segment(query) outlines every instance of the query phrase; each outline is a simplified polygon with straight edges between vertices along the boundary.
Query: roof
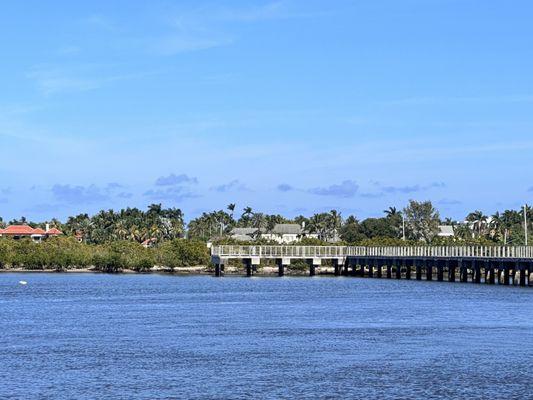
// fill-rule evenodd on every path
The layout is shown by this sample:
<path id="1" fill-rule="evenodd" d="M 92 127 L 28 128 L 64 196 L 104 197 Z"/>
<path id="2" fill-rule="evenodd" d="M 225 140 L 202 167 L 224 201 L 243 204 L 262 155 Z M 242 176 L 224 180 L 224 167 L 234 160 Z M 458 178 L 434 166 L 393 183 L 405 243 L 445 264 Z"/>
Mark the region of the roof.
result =
<path id="1" fill-rule="evenodd" d="M 34 229 L 32 234 L 35 235 L 45 235 L 46 233 L 43 229 L 39 228 L 36 228 Z"/>
<path id="2" fill-rule="evenodd" d="M 256 233 L 258 229 L 256 228 L 233 228 L 231 232 L 232 237 L 233 236 L 240 235 L 251 235 Z"/>
<path id="3" fill-rule="evenodd" d="M 11 225 L 6 228 L 0 231 L 1 234 L 18 236 L 16 235 L 29 235 L 34 234 L 34 229 L 27 225 Z"/>
<path id="4" fill-rule="evenodd" d="M 46 233 L 46 234 L 51 235 L 63 235 L 63 232 L 62 232 L 56 228 L 53 228 L 49 229 Z"/>
<path id="5" fill-rule="evenodd" d="M 273 229 L 271 233 L 278 234 L 297 234 L 297 235 L 302 233 L 302 227 L 298 224 L 276 224 Z"/>
<path id="6" fill-rule="evenodd" d="M 444 236 L 448 237 L 449 236 L 454 236 L 454 227 L 450 225 L 443 225 L 439 226 L 439 228 L 440 231 L 438 235 L 440 236 Z"/>
<path id="7" fill-rule="evenodd" d="M 233 236 L 232 234 L 232 239 L 239 241 L 250 241 L 254 239 L 252 237 L 248 235 L 234 234 Z"/>

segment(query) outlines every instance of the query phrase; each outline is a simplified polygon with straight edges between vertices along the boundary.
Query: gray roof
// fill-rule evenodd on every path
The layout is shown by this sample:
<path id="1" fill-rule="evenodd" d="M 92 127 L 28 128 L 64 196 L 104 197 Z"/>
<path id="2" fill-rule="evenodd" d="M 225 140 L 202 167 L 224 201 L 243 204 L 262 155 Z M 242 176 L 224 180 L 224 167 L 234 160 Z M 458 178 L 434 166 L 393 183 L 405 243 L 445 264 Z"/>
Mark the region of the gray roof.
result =
<path id="1" fill-rule="evenodd" d="M 255 228 L 234 228 L 231 230 L 231 234 L 232 236 L 241 235 L 252 235 L 257 232 L 257 229 Z"/>
<path id="2" fill-rule="evenodd" d="M 283 235 L 284 234 L 297 234 L 297 235 L 302 233 L 302 227 L 298 224 L 276 224 L 273 229 L 271 233 Z"/>
<path id="3" fill-rule="evenodd" d="M 254 240 L 251 236 L 247 235 L 245 235 L 235 234 L 230 237 L 233 239 L 239 241 L 250 241 Z"/>
<path id="4" fill-rule="evenodd" d="M 440 228 L 439 236 L 454 236 L 454 227 L 450 225 L 443 225 L 439 226 L 439 230 Z"/>

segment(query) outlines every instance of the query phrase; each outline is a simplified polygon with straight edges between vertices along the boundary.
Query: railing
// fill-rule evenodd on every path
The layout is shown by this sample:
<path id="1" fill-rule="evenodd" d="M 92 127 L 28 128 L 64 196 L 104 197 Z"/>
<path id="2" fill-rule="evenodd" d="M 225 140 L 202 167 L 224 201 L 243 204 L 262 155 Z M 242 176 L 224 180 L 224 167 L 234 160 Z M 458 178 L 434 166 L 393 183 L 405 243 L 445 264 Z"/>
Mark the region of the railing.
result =
<path id="1" fill-rule="evenodd" d="M 364 247 L 360 246 L 240 246 L 225 245 L 221 246 L 213 246 L 211 250 L 212 256 L 231 258 L 255 257 L 264 258 L 315 258 L 368 257 L 424 257 L 447 258 L 458 258 L 533 259 L 533 246 L 405 246 L 401 247 L 387 246 Z"/>

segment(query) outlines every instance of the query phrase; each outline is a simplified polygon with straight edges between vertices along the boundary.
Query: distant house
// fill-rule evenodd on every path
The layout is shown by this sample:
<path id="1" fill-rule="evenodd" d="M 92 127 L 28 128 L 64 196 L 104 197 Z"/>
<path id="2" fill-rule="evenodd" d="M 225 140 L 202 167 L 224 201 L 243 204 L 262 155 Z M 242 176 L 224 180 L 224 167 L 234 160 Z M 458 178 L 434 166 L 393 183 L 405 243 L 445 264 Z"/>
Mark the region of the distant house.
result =
<path id="1" fill-rule="evenodd" d="M 233 228 L 231 232 L 230 233 L 230 237 L 235 240 L 242 241 L 252 241 L 256 239 L 260 231 L 256 228 Z"/>
<path id="2" fill-rule="evenodd" d="M 437 236 L 442 237 L 454 237 L 455 235 L 454 231 L 454 227 L 450 225 L 442 225 L 440 226 L 439 227 L 439 232 L 437 235 Z"/>
<path id="3" fill-rule="evenodd" d="M 304 238 L 318 238 L 318 235 L 309 233 L 305 228 L 305 227 L 298 224 L 276 224 L 272 230 L 259 229 L 255 228 L 234 228 L 231 232 L 231 238 L 240 241 L 252 241 L 258 238 L 274 241 L 282 244 L 286 244 L 300 241 Z"/>
<path id="4" fill-rule="evenodd" d="M 157 242 L 157 239 L 155 238 L 151 238 L 144 240 L 141 244 L 142 246 L 146 248 L 150 248 L 154 246 Z"/>
<path id="5" fill-rule="evenodd" d="M 10 237 L 16 239 L 27 238 L 31 238 L 33 241 L 38 242 L 42 241 L 44 238 L 62 235 L 64 234 L 61 231 L 55 228 L 50 229 L 48 223 L 46 226 L 46 230 L 39 228 L 33 228 L 28 225 L 10 225 L 4 229 L 0 229 L 0 236 L 6 237 Z"/>

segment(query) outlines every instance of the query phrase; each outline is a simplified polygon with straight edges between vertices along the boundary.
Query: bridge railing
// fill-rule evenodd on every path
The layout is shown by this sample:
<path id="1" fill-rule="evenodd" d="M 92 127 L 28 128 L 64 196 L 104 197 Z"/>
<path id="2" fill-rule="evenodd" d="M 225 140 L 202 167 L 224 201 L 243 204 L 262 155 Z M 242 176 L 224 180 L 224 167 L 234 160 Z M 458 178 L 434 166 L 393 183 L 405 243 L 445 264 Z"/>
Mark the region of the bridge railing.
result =
<path id="1" fill-rule="evenodd" d="M 424 257 L 447 258 L 462 258 L 527 259 L 533 259 L 533 246 L 404 246 L 377 246 L 371 247 L 353 246 L 245 246 L 222 245 L 212 247 L 211 252 L 213 256 L 232 258 L 256 257 L 265 258 L 331 258 L 352 256 L 367 257 Z"/>

